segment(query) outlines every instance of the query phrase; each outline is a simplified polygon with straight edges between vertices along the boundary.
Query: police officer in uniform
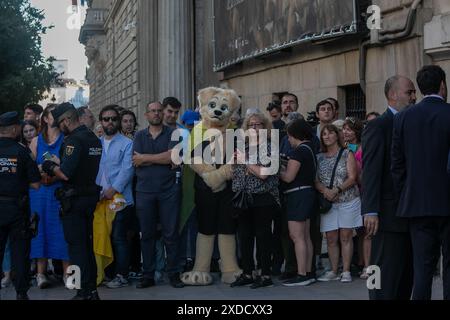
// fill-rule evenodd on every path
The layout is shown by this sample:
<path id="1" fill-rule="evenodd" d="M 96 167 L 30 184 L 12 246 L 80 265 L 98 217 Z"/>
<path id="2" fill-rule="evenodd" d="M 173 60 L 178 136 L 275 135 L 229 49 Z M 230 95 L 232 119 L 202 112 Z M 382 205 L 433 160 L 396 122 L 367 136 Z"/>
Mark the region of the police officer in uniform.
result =
<path id="1" fill-rule="evenodd" d="M 61 204 L 61 216 L 65 238 L 68 244 L 70 261 L 72 265 L 80 267 L 81 275 L 81 286 L 73 300 L 99 300 L 96 283 L 97 273 L 96 261 L 93 249 L 93 221 L 96 205 L 99 200 L 100 189 L 95 182 L 99 167 L 102 151 L 101 141 L 85 126 L 80 124 L 76 108 L 71 103 L 63 103 L 51 112 L 55 122 L 53 126 L 59 128 L 66 136 L 61 149 L 60 162 L 54 157 L 50 160 L 46 160 L 43 164 L 43 171 L 56 177 L 63 182 L 63 187 L 56 191 L 56 196 Z"/>
<path id="2" fill-rule="evenodd" d="M 29 150 L 17 142 L 20 137 L 21 128 L 18 112 L 9 112 L 0 115 L 0 232 L 0 266 L 2 265 L 6 243 L 9 237 L 12 257 L 12 269 L 15 273 L 14 285 L 17 293 L 17 300 L 28 300 L 29 279 L 30 261 L 29 257 L 30 251 L 30 240 L 32 236 L 30 232 L 30 216 L 29 207 L 27 204 L 29 187 L 39 189 L 41 177 L 38 167 L 31 157 Z"/>

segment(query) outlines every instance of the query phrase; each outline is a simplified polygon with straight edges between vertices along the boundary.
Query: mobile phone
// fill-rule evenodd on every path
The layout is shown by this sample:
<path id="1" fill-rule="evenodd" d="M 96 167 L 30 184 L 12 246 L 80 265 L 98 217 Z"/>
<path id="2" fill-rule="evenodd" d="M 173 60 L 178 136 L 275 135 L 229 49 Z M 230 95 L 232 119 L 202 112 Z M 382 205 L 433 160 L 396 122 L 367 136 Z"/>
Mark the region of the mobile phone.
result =
<path id="1" fill-rule="evenodd" d="M 42 155 L 43 159 L 47 160 L 51 160 L 52 159 L 52 155 L 48 152 L 46 152 Z"/>

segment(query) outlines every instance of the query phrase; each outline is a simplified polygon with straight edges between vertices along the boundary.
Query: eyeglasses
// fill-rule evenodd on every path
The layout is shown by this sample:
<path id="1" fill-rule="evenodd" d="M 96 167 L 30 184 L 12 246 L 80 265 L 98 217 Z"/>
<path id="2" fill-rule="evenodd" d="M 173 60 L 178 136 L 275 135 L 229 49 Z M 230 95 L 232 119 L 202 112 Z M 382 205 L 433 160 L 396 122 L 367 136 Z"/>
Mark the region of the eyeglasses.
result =
<path id="1" fill-rule="evenodd" d="M 252 123 L 254 124 L 249 124 L 250 129 L 251 128 L 256 128 L 261 127 L 264 125 L 261 123 Z"/>
<path id="2" fill-rule="evenodd" d="M 118 121 L 118 117 L 103 117 L 102 120 L 104 122 L 108 122 L 113 121 L 111 122 L 116 122 Z"/>
<path id="3" fill-rule="evenodd" d="M 151 109 L 153 110 L 148 110 L 147 113 L 159 114 L 164 112 L 163 111 L 162 109 L 161 109 Z"/>

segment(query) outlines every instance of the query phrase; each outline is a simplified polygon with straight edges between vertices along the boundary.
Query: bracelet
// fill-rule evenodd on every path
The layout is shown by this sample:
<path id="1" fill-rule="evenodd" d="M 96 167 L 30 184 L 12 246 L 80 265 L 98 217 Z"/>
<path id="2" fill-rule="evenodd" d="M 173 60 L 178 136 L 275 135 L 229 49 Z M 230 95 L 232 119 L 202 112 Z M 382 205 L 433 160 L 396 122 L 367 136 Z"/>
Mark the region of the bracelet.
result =
<path id="1" fill-rule="evenodd" d="M 340 194 L 341 193 L 343 192 L 342 188 L 338 186 L 337 188 Z"/>

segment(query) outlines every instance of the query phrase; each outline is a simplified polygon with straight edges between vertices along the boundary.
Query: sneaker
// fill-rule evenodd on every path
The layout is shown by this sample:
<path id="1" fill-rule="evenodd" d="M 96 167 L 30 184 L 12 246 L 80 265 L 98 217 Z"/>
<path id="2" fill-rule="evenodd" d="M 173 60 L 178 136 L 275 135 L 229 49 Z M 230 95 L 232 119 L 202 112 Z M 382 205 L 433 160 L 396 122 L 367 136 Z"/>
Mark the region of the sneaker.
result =
<path id="1" fill-rule="evenodd" d="M 239 287 L 252 285 L 254 282 L 253 277 L 249 275 L 241 274 L 236 280 L 236 281 L 231 284 L 230 287 Z"/>
<path id="2" fill-rule="evenodd" d="M 343 283 L 348 283 L 352 282 L 352 277 L 350 272 L 343 272 L 341 275 L 341 279 L 339 280 Z"/>
<path id="3" fill-rule="evenodd" d="M 284 272 L 284 274 L 283 272 L 279 278 L 280 281 L 284 281 L 289 280 L 296 278 L 297 275 L 296 272 Z"/>
<path id="4" fill-rule="evenodd" d="M 250 287 L 252 289 L 256 289 L 266 287 L 273 287 L 274 285 L 272 279 L 269 277 L 258 277 Z"/>
<path id="5" fill-rule="evenodd" d="M 141 280 L 143 277 L 143 273 L 141 272 L 135 272 L 131 271 L 133 272 L 129 272 L 128 279 L 139 280 Z"/>
<path id="6" fill-rule="evenodd" d="M 360 275 L 360 279 L 366 280 L 370 277 L 369 276 L 367 272 L 367 268 L 364 268 L 361 274 Z"/>
<path id="7" fill-rule="evenodd" d="M 318 281 L 325 282 L 334 281 L 338 281 L 340 278 L 336 273 L 332 271 L 329 271 L 327 272 L 317 279 Z"/>
<path id="8" fill-rule="evenodd" d="M 68 275 L 65 274 L 63 277 L 63 281 L 62 279 L 65 288 L 69 290 L 71 289 L 67 286 Z"/>
<path id="9" fill-rule="evenodd" d="M 314 272 L 308 272 L 307 275 L 308 279 L 309 277 L 310 283 L 311 284 L 316 283 L 317 281 L 316 276 Z"/>
<path id="10" fill-rule="evenodd" d="M 311 279 L 306 275 L 296 275 L 298 276 L 294 279 L 288 280 L 281 284 L 284 286 L 290 287 L 299 286 L 307 286 L 311 284 Z"/>
<path id="11" fill-rule="evenodd" d="M 51 283 L 50 282 L 47 278 L 45 274 L 38 274 L 36 275 L 36 279 L 37 287 L 40 289 L 45 289 L 49 287 Z"/>
<path id="12" fill-rule="evenodd" d="M 125 287 L 129 285 L 129 281 L 124 277 L 122 275 L 118 274 L 114 279 L 106 284 L 106 288 L 107 287 L 111 289 L 115 289 Z"/>
<path id="13" fill-rule="evenodd" d="M 7 277 L 3 277 L 3 279 L 1 281 L 1 288 L 9 288 L 7 287 L 11 286 L 12 282 L 10 277 L 8 275 Z"/>

